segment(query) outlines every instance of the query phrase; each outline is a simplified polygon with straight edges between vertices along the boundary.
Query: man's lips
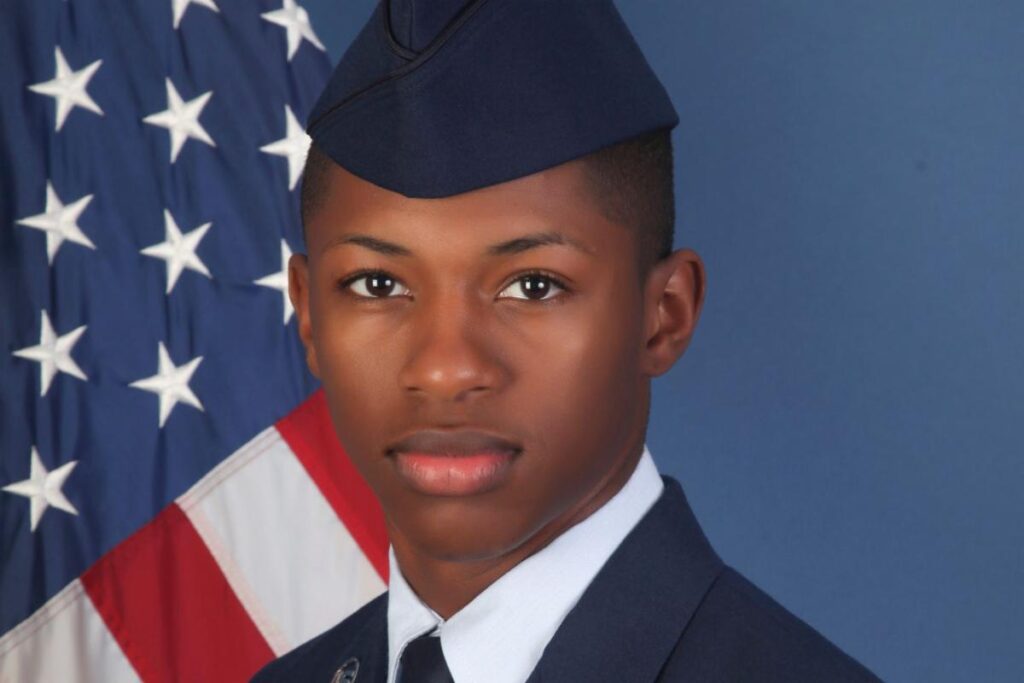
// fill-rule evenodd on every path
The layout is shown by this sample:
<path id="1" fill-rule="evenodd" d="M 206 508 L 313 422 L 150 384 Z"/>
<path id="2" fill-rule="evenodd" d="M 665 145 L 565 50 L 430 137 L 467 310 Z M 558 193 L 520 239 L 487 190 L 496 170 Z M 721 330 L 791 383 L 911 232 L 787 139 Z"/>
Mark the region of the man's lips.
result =
<path id="1" fill-rule="evenodd" d="M 494 488 L 507 478 L 513 460 L 523 450 L 520 445 L 509 440 L 482 432 L 469 430 L 452 431 L 424 430 L 413 434 L 388 447 L 386 453 L 394 459 L 397 473 L 414 489 L 424 494 L 454 496 L 477 494 Z"/>

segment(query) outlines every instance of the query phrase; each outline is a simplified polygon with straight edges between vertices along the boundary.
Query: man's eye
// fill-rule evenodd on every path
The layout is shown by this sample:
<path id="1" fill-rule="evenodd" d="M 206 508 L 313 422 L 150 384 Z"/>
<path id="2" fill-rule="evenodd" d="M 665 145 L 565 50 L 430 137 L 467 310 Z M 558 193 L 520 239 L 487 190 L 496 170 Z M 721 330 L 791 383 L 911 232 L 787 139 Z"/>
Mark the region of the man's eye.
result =
<path id="1" fill-rule="evenodd" d="M 555 277 L 542 273 L 528 273 L 519 277 L 502 292 L 519 290 L 524 296 L 511 296 L 511 298 L 540 301 L 553 299 L 550 294 L 568 290 L 564 282 Z"/>
<path id="2" fill-rule="evenodd" d="M 400 285 L 398 280 L 385 272 L 372 272 L 354 276 L 341 283 L 341 288 L 349 288 L 360 297 L 367 298 L 392 298 L 392 296 L 401 296 L 409 293 L 408 288 Z"/>

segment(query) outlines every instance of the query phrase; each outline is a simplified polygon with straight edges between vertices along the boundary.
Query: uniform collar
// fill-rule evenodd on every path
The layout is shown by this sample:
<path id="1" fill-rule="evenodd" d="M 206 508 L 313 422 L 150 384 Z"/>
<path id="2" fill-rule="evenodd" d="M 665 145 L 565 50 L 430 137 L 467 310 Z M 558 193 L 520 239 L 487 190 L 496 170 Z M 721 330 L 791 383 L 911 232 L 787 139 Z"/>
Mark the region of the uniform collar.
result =
<path id="1" fill-rule="evenodd" d="M 393 550 L 389 548 L 388 645 L 388 682 L 396 681 L 398 660 L 405 645 L 419 635 L 438 630 L 446 660 L 456 682 L 485 680 L 495 683 L 522 683 L 536 666 L 550 640 L 611 555 L 660 497 L 664 485 L 647 446 L 626 484 L 598 510 L 566 531 L 544 548 L 523 561 L 492 584 L 446 622 L 418 598 L 401 574 Z"/>
<path id="2" fill-rule="evenodd" d="M 559 683 L 565 681 L 651 681 L 659 679 L 659 674 L 705 596 L 725 569 L 725 565 L 708 542 L 691 510 L 679 482 L 670 477 L 662 477 L 665 485 L 659 500 L 611 556 L 553 637 L 526 683 Z"/>

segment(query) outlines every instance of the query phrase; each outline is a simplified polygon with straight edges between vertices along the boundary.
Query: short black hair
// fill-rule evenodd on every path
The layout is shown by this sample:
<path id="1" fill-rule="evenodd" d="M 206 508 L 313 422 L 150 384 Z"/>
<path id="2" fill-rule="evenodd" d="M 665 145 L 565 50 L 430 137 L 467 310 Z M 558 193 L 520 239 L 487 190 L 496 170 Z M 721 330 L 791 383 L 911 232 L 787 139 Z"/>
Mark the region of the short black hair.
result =
<path id="1" fill-rule="evenodd" d="M 612 221 L 633 231 L 636 237 L 638 274 L 642 283 L 653 265 L 670 255 L 673 249 L 675 218 L 675 200 L 673 170 L 673 154 L 670 129 L 659 129 L 598 150 L 582 157 L 593 197 L 604 215 Z"/>
<path id="2" fill-rule="evenodd" d="M 598 150 L 581 158 L 594 200 L 607 218 L 634 231 L 637 239 L 638 272 L 642 283 L 652 266 L 672 253 L 675 221 L 675 204 L 673 170 L 673 155 L 670 129 L 659 129 Z M 304 231 L 310 216 L 322 205 L 326 191 L 328 170 L 334 161 L 312 144 L 304 168 L 300 199 L 300 208 Z"/>

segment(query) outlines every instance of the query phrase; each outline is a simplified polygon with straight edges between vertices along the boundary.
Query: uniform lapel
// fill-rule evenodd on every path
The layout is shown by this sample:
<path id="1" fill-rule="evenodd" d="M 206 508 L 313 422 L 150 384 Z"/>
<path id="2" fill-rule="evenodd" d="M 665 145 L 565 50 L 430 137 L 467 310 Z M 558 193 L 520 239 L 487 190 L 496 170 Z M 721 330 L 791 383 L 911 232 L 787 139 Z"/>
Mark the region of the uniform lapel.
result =
<path id="1" fill-rule="evenodd" d="M 665 487 L 660 498 L 624 540 L 597 575 L 549 643 L 527 683 L 552 683 L 568 681 L 654 681 L 700 602 L 724 566 L 704 536 L 690 508 L 680 485 L 674 478 L 663 476 Z"/>

